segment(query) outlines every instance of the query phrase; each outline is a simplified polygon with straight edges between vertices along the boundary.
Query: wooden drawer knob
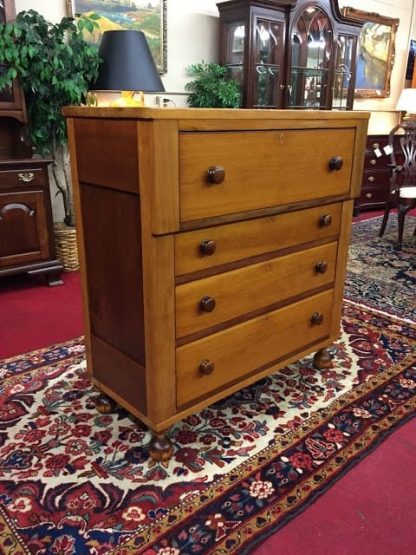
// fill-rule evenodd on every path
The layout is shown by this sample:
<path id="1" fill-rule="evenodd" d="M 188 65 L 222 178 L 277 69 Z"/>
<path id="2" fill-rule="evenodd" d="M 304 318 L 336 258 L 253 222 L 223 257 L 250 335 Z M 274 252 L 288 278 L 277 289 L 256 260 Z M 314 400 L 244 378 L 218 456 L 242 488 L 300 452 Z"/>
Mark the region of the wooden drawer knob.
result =
<path id="1" fill-rule="evenodd" d="M 370 162 L 371 165 L 375 166 L 377 164 L 377 160 L 375 159 L 371 159 Z"/>
<path id="2" fill-rule="evenodd" d="M 341 170 L 341 169 L 343 165 L 343 158 L 340 156 L 335 156 L 331 158 L 330 159 L 328 163 L 329 168 L 332 172 L 333 170 L 337 171 Z"/>
<path id="3" fill-rule="evenodd" d="M 373 196 L 373 194 L 371 193 L 367 193 L 366 192 L 365 197 L 371 199 Z"/>
<path id="4" fill-rule="evenodd" d="M 373 149 L 378 149 L 380 146 L 380 144 L 376 142 L 372 144 Z"/>
<path id="5" fill-rule="evenodd" d="M 212 166 L 208 168 L 207 173 L 208 182 L 211 184 L 219 184 L 223 182 L 225 178 L 225 169 L 221 166 Z"/>
<path id="6" fill-rule="evenodd" d="M 214 254 L 216 249 L 216 242 L 212 240 L 205 240 L 200 243 L 199 248 L 201 254 L 209 256 L 210 255 Z"/>
<path id="7" fill-rule="evenodd" d="M 373 176 L 369 176 L 368 179 L 369 182 L 373 182 L 375 181 L 375 177 Z"/>
<path id="8" fill-rule="evenodd" d="M 328 265 L 329 264 L 325 261 L 320 261 L 316 264 L 315 268 L 316 272 L 322 274 L 323 274 L 327 271 Z"/>
<path id="9" fill-rule="evenodd" d="M 314 314 L 313 312 L 311 319 L 311 323 L 314 325 L 321 325 L 323 322 L 323 318 L 324 320 L 323 314 L 319 313 L 320 312 L 315 312 Z"/>
<path id="10" fill-rule="evenodd" d="M 332 216 L 329 214 L 325 214 L 321 216 L 319 222 L 320 227 L 328 227 L 332 222 Z"/>
<path id="11" fill-rule="evenodd" d="M 214 371 L 215 367 L 215 363 L 207 359 L 203 359 L 199 366 L 199 371 L 203 374 L 208 375 L 210 374 Z"/>
<path id="12" fill-rule="evenodd" d="M 211 297 L 207 296 L 205 296 L 200 300 L 199 305 L 201 311 L 207 312 L 211 312 L 215 309 L 216 303 L 215 299 Z"/>

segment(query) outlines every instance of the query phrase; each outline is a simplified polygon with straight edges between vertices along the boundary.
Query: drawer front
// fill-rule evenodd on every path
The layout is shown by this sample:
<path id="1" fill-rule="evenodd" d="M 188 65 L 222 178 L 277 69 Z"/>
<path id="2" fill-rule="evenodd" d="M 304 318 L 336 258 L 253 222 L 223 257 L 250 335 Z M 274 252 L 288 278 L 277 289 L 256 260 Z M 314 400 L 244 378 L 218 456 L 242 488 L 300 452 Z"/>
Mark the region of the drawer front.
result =
<path id="1" fill-rule="evenodd" d="M 248 258 L 299 245 L 312 241 L 338 236 L 340 227 L 342 204 L 339 203 L 318 207 L 236 223 L 212 227 L 207 229 L 181 233 L 175 236 L 175 272 L 177 276 L 205 270 Z"/>
<path id="2" fill-rule="evenodd" d="M 300 351 L 307 345 L 311 345 L 329 336 L 333 291 L 327 291 L 290 305 L 177 348 L 176 355 L 177 389 L 177 405 L 183 406 L 211 393 L 248 375 L 255 369 L 272 365 L 275 361 Z M 311 323 L 314 313 L 322 315 L 322 322 L 318 324 Z"/>
<path id="3" fill-rule="evenodd" d="M 355 129 L 316 129 L 312 130 L 221 132 L 181 133 L 179 140 L 180 164 L 180 218 L 183 222 L 230 214 L 332 196 L 349 194 L 352 160 L 355 136 Z M 329 170 L 329 160 L 337 156 L 344 160 L 341 170 Z M 224 175 L 213 168 L 223 168 Z"/>
<path id="4" fill-rule="evenodd" d="M 6 190 L 7 189 L 14 189 L 28 186 L 33 187 L 43 187 L 45 184 L 45 176 L 43 170 L 38 168 L 27 168 L 23 169 L 0 171 L 0 189 Z"/>
<path id="5" fill-rule="evenodd" d="M 176 288 L 176 336 L 180 338 L 255 311 L 297 296 L 307 291 L 330 284 L 334 281 L 337 250 L 336 242 L 287 255 L 181 285 Z"/>
<path id="6" fill-rule="evenodd" d="M 363 206 L 376 204 L 380 204 L 384 206 L 387 200 L 390 193 L 388 187 L 368 187 L 364 188 L 360 197 L 360 206 Z"/>
<path id="7" fill-rule="evenodd" d="M 385 171 L 364 171 L 362 185 L 364 188 L 370 186 L 383 185 L 388 189 L 390 182 L 390 178 L 393 173 L 389 170 Z"/>

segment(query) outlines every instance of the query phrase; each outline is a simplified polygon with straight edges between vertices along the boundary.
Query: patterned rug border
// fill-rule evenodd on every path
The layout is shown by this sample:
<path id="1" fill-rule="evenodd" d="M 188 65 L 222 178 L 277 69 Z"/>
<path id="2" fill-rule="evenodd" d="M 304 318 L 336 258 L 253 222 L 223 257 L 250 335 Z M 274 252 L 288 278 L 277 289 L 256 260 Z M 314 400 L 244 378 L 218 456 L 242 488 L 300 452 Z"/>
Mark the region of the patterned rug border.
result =
<path id="1" fill-rule="evenodd" d="M 44 354 L 50 351 L 60 348 L 67 348 L 72 345 L 76 345 L 84 342 L 84 334 L 75 338 L 51 344 L 51 345 L 23 353 L 0 359 L 0 365 L 8 365 L 28 359 L 29 357 L 32 358 L 36 356 L 42 356 L 44 359 Z"/>
<path id="2" fill-rule="evenodd" d="M 411 352 L 399 363 L 394 364 L 387 370 L 356 386 L 351 390 L 341 395 L 325 408 L 315 412 L 297 428 L 275 436 L 275 443 L 265 448 L 241 463 L 238 468 L 222 476 L 211 484 L 207 489 L 188 498 L 178 505 L 169 509 L 166 515 L 148 525 L 147 529 L 137 532 L 136 537 L 142 535 L 146 537 L 144 544 L 135 553 L 141 553 L 143 549 L 149 549 L 159 538 L 163 536 L 167 528 L 173 528 L 182 524 L 193 515 L 208 506 L 214 500 L 222 496 L 255 473 L 259 472 L 266 464 L 287 448 L 292 447 L 325 423 L 334 415 L 346 406 L 357 401 L 374 390 L 381 387 L 406 370 L 415 360 L 415 353 Z M 123 550 L 138 549 L 137 546 L 129 545 L 136 540 L 130 537 L 125 543 L 110 551 L 109 555 L 124 555 Z M 363 308 L 376 315 L 382 314 L 384 318 L 401 321 L 398 317 L 367 307 Z M 406 322 L 406 326 L 416 330 L 416 324 Z M 392 331 L 388 331 L 390 335 L 395 335 Z M 221 554 L 228 553 L 222 549 Z M 371 323 L 365 323 L 371 328 Z M 347 303 L 351 305 L 356 305 L 352 302 Z M 416 398 L 415 405 L 412 410 L 416 409 Z M 238 474 L 238 478 L 232 478 Z M 173 522 L 172 516 L 176 517 Z"/>

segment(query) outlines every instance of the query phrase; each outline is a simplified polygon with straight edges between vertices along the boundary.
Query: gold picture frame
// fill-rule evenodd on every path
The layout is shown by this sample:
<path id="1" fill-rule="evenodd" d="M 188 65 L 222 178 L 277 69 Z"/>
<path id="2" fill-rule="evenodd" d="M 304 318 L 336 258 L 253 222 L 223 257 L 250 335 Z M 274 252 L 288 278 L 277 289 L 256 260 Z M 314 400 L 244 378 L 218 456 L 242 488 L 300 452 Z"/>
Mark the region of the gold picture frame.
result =
<path id="1" fill-rule="evenodd" d="M 167 70 L 167 0 L 124 0 L 123 2 L 111 0 L 66 0 L 67 15 L 71 17 L 92 12 L 101 16 L 97 22 L 100 27 L 93 35 L 93 43 L 99 43 L 103 30 L 120 29 L 130 29 L 144 31 L 159 72 L 164 74 Z"/>
<path id="2" fill-rule="evenodd" d="M 386 17 L 376 13 L 367 12 L 350 7 L 344 7 L 341 12 L 346 17 L 363 22 L 363 26 L 360 32 L 358 49 L 355 94 L 355 98 L 387 98 L 390 94 L 390 80 L 395 57 L 395 38 L 400 19 Z"/>

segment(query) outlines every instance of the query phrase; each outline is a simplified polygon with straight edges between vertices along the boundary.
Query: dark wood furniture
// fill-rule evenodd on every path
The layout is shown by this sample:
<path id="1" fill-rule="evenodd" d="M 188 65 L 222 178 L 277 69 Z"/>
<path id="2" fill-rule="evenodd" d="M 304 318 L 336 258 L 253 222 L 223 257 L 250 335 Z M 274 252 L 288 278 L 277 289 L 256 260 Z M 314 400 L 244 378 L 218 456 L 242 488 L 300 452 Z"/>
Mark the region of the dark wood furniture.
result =
<path id="1" fill-rule="evenodd" d="M 248 108 L 353 109 L 358 35 L 363 23 L 341 16 L 336 0 L 231 0 L 217 4 L 220 14 L 220 61 L 229 68 L 229 72 L 241 85 L 243 95 L 242 106 Z"/>
<path id="2" fill-rule="evenodd" d="M 173 448 L 163 435 L 172 423 L 316 350 L 315 364 L 320 367 L 331 364 L 325 349 L 339 336 L 341 308 L 353 201 L 360 191 L 368 113 L 277 110 L 131 109 L 72 107 L 63 111 L 67 115 L 85 307 L 85 329 L 88 368 L 94 384 L 157 432 L 149 451 L 154 459 L 169 459 Z"/>
<path id="3" fill-rule="evenodd" d="M 56 258 L 53 236 L 52 215 L 47 167 L 51 160 L 32 157 L 32 149 L 27 140 L 26 124 L 27 120 L 24 96 L 16 80 L 11 88 L 0 93 L 0 276 L 19 273 L 38 274 L 45 274 L 49 285 L 57 285 L 62 283 L 60 276 L 63 267 Z M 0 5 L 0 22 L 4 23 L 15 16 L 14 1 L 4 0 Z"/>
<path id="4" fill-rule="evenodd" d="M 362 211 L 383 209 L 388 199 L 390 182 L 392 171 L 390 167 L 391 159 L 388 153 L 389 135 L 368 135 L 366 143 L 364 169 L 362 179 L 362 186 L 360 195 L 355 204 L 355 215 Z M 393 148 L 400 161 L 402 158 L 399 140 L 399 136 L 395 136 L 393 140 Z"/>
<path id="5" fill-rule="evenodd" d="M 390 153 L 389 157 L 391 172 L 389 192 L 385 206 L 385 209 L 379 236 L 383 237 L 391 208 L 397 208 L 398 214 L 398 241 L 397 245 L 398 249 L 402 249 L 402 242 L 404 227 L 404 223 L 407 212 L 416 206 L 416 119 L 405 119 L 403 122 L 395 126 L 390 132 L 388 137 L 390 149 Z M 416 234 L 416 227 L 413 233 Z M 397 149 L 397 140 L 399 145 Z M 396 133 L 400 133 L 399 137 Z"/>

